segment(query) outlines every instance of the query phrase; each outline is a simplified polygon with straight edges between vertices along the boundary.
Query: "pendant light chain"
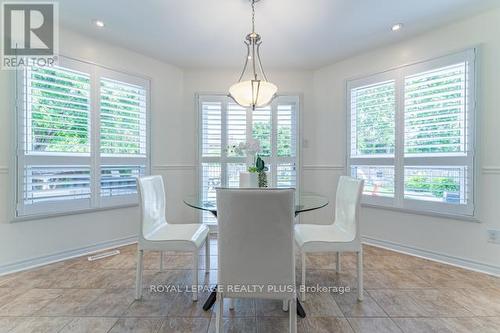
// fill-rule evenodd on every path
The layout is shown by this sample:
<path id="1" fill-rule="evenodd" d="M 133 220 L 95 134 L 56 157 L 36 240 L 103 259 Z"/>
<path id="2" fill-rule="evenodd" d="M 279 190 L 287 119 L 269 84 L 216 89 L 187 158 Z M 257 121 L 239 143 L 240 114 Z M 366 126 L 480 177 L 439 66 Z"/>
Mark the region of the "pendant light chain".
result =
<path id="1" fill-rule="evenodd" d="M 252 0 L 252 6 L 251 4 L 252 8 L 252 33 L 255 33 L 255 0 Z"/>
<path id="2" fill-rule="evenodd" d="M 250 0 L 252 11 L 252 32 L 247 35 L 244 43 L 247 49 L 247 54 L 241 74 L 237 82 L 230 87 L 228 96 L 234 100 L 238 104 L 244 107 L 251 107 L 254 111 L 256 107 L 261 107 L 269 104 L 277 95 L 277 86 L 269 82 L 264 71 L 260 57 L 260 52 L 261 39 L 260 35 L 255 32 L 255 3 L 260 0 Z M 250 80 L 242 81 L 248 66 L 252 66 L 252 77 Z M 259 78 L 257 69 L 259 69 L 263 77 Z"/>

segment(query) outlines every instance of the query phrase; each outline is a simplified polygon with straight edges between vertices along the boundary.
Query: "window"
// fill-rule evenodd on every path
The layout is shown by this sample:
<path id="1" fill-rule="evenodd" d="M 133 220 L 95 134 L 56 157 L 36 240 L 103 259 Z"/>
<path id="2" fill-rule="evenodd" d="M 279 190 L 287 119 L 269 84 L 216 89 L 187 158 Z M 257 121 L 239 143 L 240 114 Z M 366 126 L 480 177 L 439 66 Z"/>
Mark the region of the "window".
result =
<path id="1" fill-rule="evenodd" d="M 406 209 L 414 211 L 431 212 L 468 216 L 474 216 L 474 126 L 475 104 L 475 49 L 467 51 L 348 82 L 348 99 L 350 124 L 349 145 L 349 167 L 352 176 L 365 180 L 364 203 Z"/>
<path id="2" fill-rule="evenodd" d="M 199 166 L 200 170 L 199 185 L 203 200 L 215 200 L 215 188 L 219 186 L 239 187 L 239 171 L 246 171 L 248 165 L 253 163 L 252 158 L 227 149 L 228 146 L 245 142 L 252 137 L 260 142 L 261 149 L 260 154 L 269 168 L 269 176 L 268 181 L 270 187 L 297 187 L 298 183 L 296 167 L 298 162 L 297 133 L 298 98 L 293 96 L 281 96 L 275 99 L 269 106 L 257 109 L 253 111 L 239 106 L 226 96 L 199 96 L 200 132 Z M 215 218 L 208 212 L 203 212 L 203 219 L 204 223 L 216 223 Z"/>
<path id="3" fill-rule="evenodd" d="M 137 203 L 136 178 L 147 173 L 149 169 L 147 133 L 147 111 L 148 81 L 86 63 L 61 57 L 58 66 L 50 67 L 31 66 L 18 73 L 18 155 L 17 217 L 33 216 Z"/>

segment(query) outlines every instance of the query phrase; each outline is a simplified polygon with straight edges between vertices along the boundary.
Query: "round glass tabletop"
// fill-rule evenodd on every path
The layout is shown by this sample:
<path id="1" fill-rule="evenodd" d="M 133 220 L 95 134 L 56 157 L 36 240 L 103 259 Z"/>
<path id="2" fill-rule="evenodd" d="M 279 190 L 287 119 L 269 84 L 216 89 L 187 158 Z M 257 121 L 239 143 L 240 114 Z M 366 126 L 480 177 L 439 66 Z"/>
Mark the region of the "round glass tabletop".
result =
<path id="1" fill-rule="evenodd" d="M 295 207 L 295 216 L 303 212 L 310 211 L 322 208 L 328 205 L 329 201 L 327 197 L 313 193 L 300 193 Z M 216 217 L 217 213 L 217 207 L 216 203 L 215 198 L 205 199 L 200 195 L 192 195 L 184 197 L 184 203 L 189 206 L 198 209 L 212 212 Z"/>

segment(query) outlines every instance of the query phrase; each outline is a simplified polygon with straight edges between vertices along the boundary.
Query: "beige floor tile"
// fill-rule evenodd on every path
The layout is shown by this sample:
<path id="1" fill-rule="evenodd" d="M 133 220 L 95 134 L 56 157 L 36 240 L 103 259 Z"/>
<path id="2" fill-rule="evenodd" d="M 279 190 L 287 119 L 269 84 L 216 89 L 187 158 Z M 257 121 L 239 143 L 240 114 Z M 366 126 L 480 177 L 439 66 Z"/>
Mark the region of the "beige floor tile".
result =
<path id="1" fill-rule="evenodd" d="M 0 308 L 0 316 L 28 316 L 32 315 L 58 297 L 64 292 L 60 289 L 32 289 L 27 292 L 9 302 Z"/>
<path id="2" fill-rule="evenodd" d="M 427 333 L 431 332 L 448 333 L 464 333 L 467 331 L 456 331 L 457 327 L 451 324 L 451 326 L 448 322 L 441 318 L 393 318 L 394 322 L 401 328 L 403 332 L 408 333 Z"/>
<path id="3" fill-rule="evenodd" d="M 415 275 L 413 271 L 409 270 L 369 270 L 364 272 L 364 287 L 367 289 L 412 289 L 429 288 L 432 286 L 427 282 Z"/>
<path id="4" fill-rule="evenodd" d="M 60 296 L 54 299 L 36 313 L 36 315 L 43 316 L 79 316 L 84 314 L 88 306 L 106 291 L 102 289 L 66 289 Z"/>
<path id="5" fill-rule="evenodd" d="M 309 332 L 320 333 L 329 333 L 333 332 L 338 333 L 349 333 L 354 332 L 346 318 L 322 317 L 307 317 L 303 319 L 298 321 L 298 332 L 311 333 Z"/>
<path id="6" fill-rule="evenodd" d="M 382 309 L 391 317 L 419 317 L 428 316 L 429 312 L 411 297 L 406 290 L 396 290 L 382 289 L 380 290 L 368 290 L 369 294 Z"/>
<path id="7" fill-rule="evenodd" d="M 500 290 L 496 289 L 485 289 L 469 290 L 461 289 L 463 290 L 456 289 L 458 290 L 450 290 L 448 294 L 455 302 L 461 305 L 477 316 L 500 316 Z"/>
<path id="8" fill-rule="evenodd" d="M 59 333 L 105 333 L 109 331 L 113 325 L 117 322 L 118 318 L 110 318 L 88 317 L 78 317 L 80 318 L 75 318 L 62 329 Z"/>
<path id="9" fill-rule="evenodd" d="M 344 316 L 341 310 L 335 301 L 333 295 L 329 293 L 306 293 L 306 300 L 302 304 L 304 309 L 309 317 L 325 317 L 329 316 L 334 317 L 342 317 Z"/>
<path id="10" fill-rule="evenodd" d="M 28 317 L 0 317 L 0 333 L 7 333 L 22 323 L 31 319 Z"/>
<path id="11" fill-rule="evenodd" d="M 80 315 L 83 316 L 102 316 L 117 317 L 122 315 L 127 310 L 134 300 L 134 290 L 130 289 L 110 289 L 106 290 L 95 299 L 89 303 L 81 310 Z"/>
<path id="12" fill-rule="evenodd" d="M 225 298 L 224 301 L 224 311 L 223 318 L 248 317 L 252 317 L 256 316 L 256 310 L 255 299 L 243 298 L 234 299 L 234 308 L 232 311 L 230 308 L 230 299 Z M 218 307 L 214 306 L 214 316 L 217 312 Z M 202 302 L 206 301 L 203 298 Z"/>
<path id="13" fill-rule="evenodd" d="M 223 323 L 224 333 L 257 333 L 257 321 L 255 317 L 247 317 L 245 318 L 224 318 Z M 213 316 L 210 322 L 208 333 L 215 333 L 216 329 L 215 316 Z"/>
<path id="14" fill-rule="evenodd" d="M 288 313 L 282 310 L 282 301 L 278 300 L 257 299 L 255 300 L 256 314 L 259 317 L 288 317 Z"/>
<path id="15" fill-rule="evenodd" d="M 314 286 L 318 285 L 322 287 L 340 287 L 354 289 L 357 285 L 357 280 L 356 275 L 349 272 L 345 272 L 337 273 L 333 270 L 322 270 L 308 269 L 306 272 L 306 286 Z M 301 280 L 297 279 L 298 283 Z"/>
<path id="16" fill-rule="evenodd" d="M 211 311 L 204 311 L 202 307 L 203 307 L 203 303 L 207 298 L 210 294 L 208 292 L 204 293 L 199 293 L 198 297 L 199 301 L 195 302 L 192 301 L 192 293 L 188 292 L 177 293 L 173 300 L 172 304 L 168 310 L 167 316 L 172 317 L 197 317 L 210 318 L 211 314 Z"/>
<path id="17" fill-rule="evenodd" d="M 448 290 L 439 290 L 435 289 L 429 290 L 423 290 L 415 290 L 407 291 L 408 295 L 413 298 L 418 305 L 426 310 L 430 316 L 441 317 L 468 317 L 474 315 L 454 299 Z"/>
<path id="18" fill-rule="evenodd" d="M 155 333 L 159 330 L 162 325 L 164 320 L 157 318 L 123 318 L 118 320 L 109 332 L 110 333 Z"/>
<path id="19" fill-rule="evenodd" d="M 9 333 L 54 333 L 58 332 L 73 319 L 69 318 L 53 317 L 27 317 L 27 318 L 14 327 Z"/>
<path id="20" fill-rule="evenodd" d="M 28 289 L 24 288 L 20 286 L 17 288 L 0 288 L 0 307 L 1 307 L 8 303 L 12 301 L 16 298 L 29 291 L 31 289 Z"/>
<path id="21" fill-rule="evenodd" d="M 214 331 L 214 311 L 204 312 L 202 307 L 210 292 L 200 293 L 198 302 L 192 302 L 190 293 L 165 292 L 152 292 L 151 287 L 174 285 L 183 289 L 193 283 L 192 256 L 188 253 L 166 253 L 165 258 L 165 271 L 159 272 L 159 252 L 146 251 L 143 282 L 144 298 L 134 302 L 136 244 L 120 248 L 121 255 L 90 262 L 84 257 L 69 260 L 6 276 L 0 277 L 0 333 L 11 330 L 15 332 L 57 332 L 64 327 L 63 332 L 105 332 L 113 325 L 112 332 L 194 332 Z M 335 254 L 323 253 L 308 254 L 307 286 L 350 288 L 351 292 L 324 294 L 309 294 L 304 305 L 308 317 L 298 320 L 299 332 L 351 332 L 351 326 L 356 331 L 376 331 L 398 332 L 392 321 L 406 332 L 460 332 L 500 333 L 500 279 L 491 276 L 364 245 L 365 291 L 365 302 L 356 302 L 356 256 L 352 253 L 343 253 L 342 258 L 342 273 L 335 273 Z M 250 300 L 244 299 L 236 302 L 236 310 L 229 311 L 228 299 L 225 305 L 225 332 L 288 332 L 288 313 L 282 311 L 282 301 Z M 199 283 L 208 286 L 217 284 L 217 271 L 216 240 L 211 240 L 211 270 L 209 274 L 204 273 L 204 248 L 199 252 Z M 300 278 L 300 265 L 297 265 L 297 278 Z M 47 289 L 57 289 L 54 294 Z"/>
<path id="22" fill-rule="evenodd" d="M 257 330 L 258 333 L 278 333 L 289 332 L 289 322 L 288 317 L 284 318 L 257 317 L 256 316 Z"/>
<path id="23" fill-rule="evenodd" d="M 389 318 L 348 318 L 348 320 L 355 333 L 400 333 L 402 332 L 396 324 Z"/>
<path id="24" fill-rule="evenodd" d="M 134 300 L 130 307 L 125 311 L 124 316 L 127 317 L 159 317 L 166 316 L 171 308 L 176 305 L 173 304 L 175 299 L 176 295 L 175 293 L 152 293 L 147 290 L 144 290 L 142 299 L 138 300 Z"/>
<path id="25" fill-rule="evenodd" d="M 209 318 L 166 318 L 158 332 L 161 333 L 206 333 L 208 329 L 210 321 Z"/>
<path id="26" fill-rule="evenodd" d="M 357 301 L 357 290 L 351 290 L 350 292 L 341 294 L 334 294 L 333 297 L 335 301 L 338 305 L 343 313 L 345 317 L 386 317 L 387 315 L 383 310 L 373 299 L 365 290 L 364 294 L 364 298 L 362 302 Z"/>

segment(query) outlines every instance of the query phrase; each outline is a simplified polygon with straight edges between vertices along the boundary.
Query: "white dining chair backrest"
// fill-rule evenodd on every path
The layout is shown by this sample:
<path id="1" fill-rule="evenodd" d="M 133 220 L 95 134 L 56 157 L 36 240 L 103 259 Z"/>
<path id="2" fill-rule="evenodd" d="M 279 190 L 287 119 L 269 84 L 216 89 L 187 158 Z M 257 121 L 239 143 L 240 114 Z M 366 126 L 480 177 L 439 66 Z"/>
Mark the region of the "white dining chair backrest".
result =
<path id="1" fill-rule="evenodd" d="M 362 195 L 363 181 L 346 176 L 341 176 L 339 180 L 336 194 L 335 217 L 334 223 L 338 227 L 351 236 L 353 240 L 360 237 L 359 233 L 358 220 L 359 219 L 358 214 L 361 197 Z"/>
<path id="2" fill-rule="evenodd" d="M 161 176 L 155 175 L 157 176 L 151 176 L 139 178 L 137 180 L 140 203 L 141 221 L 139 235 L 139 242 L 147 240 L 148 236 L 155 232 L 158 228 L 167 223 L 165 217 L 166 201 L 163 181 Z"/>
<path id="3" fill-rule="evenodd" d="M 244 292 L 234 293 L 224 290 L 225 296 L 285 299 L 294 295 L 294 291 L 286 292 L 274 292 L 267 289 L 271 286 L 295 286 L 295 269 L 293 232 L 294 214 L 294 189 L 237 189 L 217 188 L 218 235 L 218 257 L 219 261 L 218 280 L 219 285 L 225 286 L 234 285 L 260 285 L 265 286 L 262 291 L 248 294 Z"/>

